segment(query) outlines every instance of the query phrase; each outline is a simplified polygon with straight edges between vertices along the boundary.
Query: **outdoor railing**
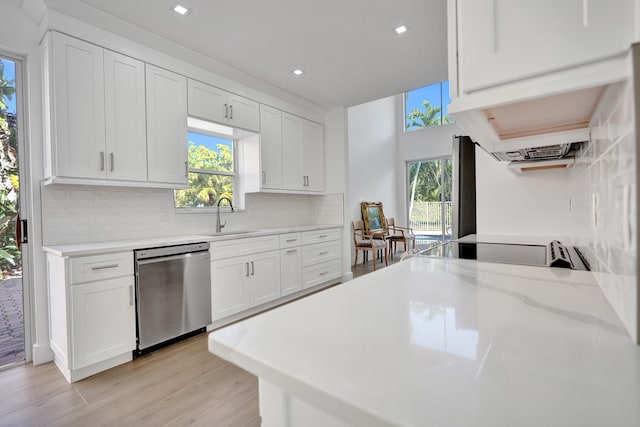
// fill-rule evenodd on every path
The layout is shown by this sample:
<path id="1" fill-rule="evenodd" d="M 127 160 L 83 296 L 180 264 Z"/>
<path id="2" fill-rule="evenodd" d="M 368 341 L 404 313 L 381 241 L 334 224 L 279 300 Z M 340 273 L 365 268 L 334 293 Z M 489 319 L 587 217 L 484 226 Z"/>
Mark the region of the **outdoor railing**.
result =
<path id="1" fill-rule="evenodd" d="M 442 215 L 443 211 L 442 208 L 443 202 L 414 202 L 410 215 L 410 226 L 416 231 L 426 231 L 441 232 L 442 230 L 443 219 Z M 449 226 L 452 222 L 452 201 L 444 202 L 445 225 Z"/>

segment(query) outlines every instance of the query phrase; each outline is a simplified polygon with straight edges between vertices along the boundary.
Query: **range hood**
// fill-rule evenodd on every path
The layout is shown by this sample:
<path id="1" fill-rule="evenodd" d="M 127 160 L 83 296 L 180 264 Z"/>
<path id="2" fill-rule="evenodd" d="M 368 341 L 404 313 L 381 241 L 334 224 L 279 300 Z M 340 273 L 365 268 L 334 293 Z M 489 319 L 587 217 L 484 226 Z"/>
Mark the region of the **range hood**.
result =
<path id="1" fill-rule="evenodd" d="M 576 142 L 574 143 L 569 143 L 519 149 L 490 153 L 495 159 L 502 161 L 525 161 L 544 160 L 559 159 L 571 156 L 573 156 L 580 146 L 581 142 Z"/>

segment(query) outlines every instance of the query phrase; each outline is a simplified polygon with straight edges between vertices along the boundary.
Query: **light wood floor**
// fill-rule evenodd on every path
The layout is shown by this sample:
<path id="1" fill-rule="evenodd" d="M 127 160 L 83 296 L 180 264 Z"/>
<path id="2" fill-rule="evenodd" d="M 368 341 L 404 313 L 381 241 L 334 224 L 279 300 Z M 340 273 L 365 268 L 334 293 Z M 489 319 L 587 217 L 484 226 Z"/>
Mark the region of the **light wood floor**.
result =
<path id="1" fill-rule="evenodd" d="M 356 278 L 366 274 L 374 271 L 373 268 L 373 262 L 370 255 L 368 258 L 368 261 L 363 264 L 362 259 L 363 255 L 364 254 L 360 253 L 358 263 L 355 267 L 351 264 L 351 270 L 354 278 Z M 388 266 L 392 265 L 400 261 L 400 259 L 402 254 L 399 250 L 393 257 L 388 256 Z M 376 270 L 386 267 L 383 257 L 382 262 L 379 258 L 376 262 Z"/>
<path id="2" fill-rule="evenodd" d="M 68 384 L 53 362 L 36 366 L 29 364 L 0 371 L 0 426 L 118 426 L 129 425 L 152 426 L 173 426 L 260 427 L 257 377 L 209 353 L 207 349 L 207 334 L 202 334 L 188 340 L 157 351 L 120 366 L 72 384 Z M 370 259 L 366 264 L 360 263 L 351 269 L 355 278 L 374 270 Z M 389 266 L 401 260 L 399 253 L 389 260 Z M 378 269 L 385 267 L 384 262 L 376 264 Z"/>
<path id="3" fill-rule="evenodd" d="M 207 349 L 207 334 L 202 334 L 188 340 L 147 355 L 128 363 L 69 385 L 53 363 L 36 366 L 30 364 L 0 371 L 0 426 L 123 426 L 130 425 L 153 426 L 260 426 L 257 378 L 243 370 L 209 353 Z"/>

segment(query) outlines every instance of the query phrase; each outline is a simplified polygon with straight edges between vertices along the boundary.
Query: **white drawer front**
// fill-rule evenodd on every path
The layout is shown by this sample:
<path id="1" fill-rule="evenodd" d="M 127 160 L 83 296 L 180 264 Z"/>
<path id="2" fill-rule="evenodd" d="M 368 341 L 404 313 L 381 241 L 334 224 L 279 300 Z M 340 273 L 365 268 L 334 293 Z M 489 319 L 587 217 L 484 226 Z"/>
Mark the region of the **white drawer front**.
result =
<path id="1" fill-rule="evenodd" d="M 279 235 L 274 235 L 245 238 L 231 239 L 233 240 L 213 241 L 210 245 L 210 251 L 212 260 L 223 259 L 233 257 L 246 255 L 279 249 Z"/>
<path id="2" fill-rule="evenodd" d="M 303 232 L 301 234 L 301 241 L 303 245 L 310 244 L 319 243 L 327 241 L 335 240 L 339 240 L 341 235 L 340 229 L 336 228 L 337 229 L 327 229 L 311 231 Z"/>
<path id="3" fill-rule="evenodd" d="M 302 263 L 303 267 L 338 258 L 340 257 L 340 241 L 333 241 L 329 242 L 305 246 L 302 247 Z"/>
<path id="4" fill-rule="evenodd" d="M 337 278 L 341 277 L 341 261 L 338 259 L 312 266 L 303 268 L 303 290 Z"/>
<path id="5" fill-rule="evenodd" d="M 280 234 L 280 248 L 283 249 L 299 246 L 301 243 L 301 236 L 299 232 L 294 233 Z"/>
<path id="6" fill-rule="evenodd" d="M 133 256 L 133 251 L 129 252 L 124 252 L 81 257 L 73 257 L 70 259 L 71 271 L 71 285 L 92 281 L 124 276 L 130 275 L 134 275 Z"/>

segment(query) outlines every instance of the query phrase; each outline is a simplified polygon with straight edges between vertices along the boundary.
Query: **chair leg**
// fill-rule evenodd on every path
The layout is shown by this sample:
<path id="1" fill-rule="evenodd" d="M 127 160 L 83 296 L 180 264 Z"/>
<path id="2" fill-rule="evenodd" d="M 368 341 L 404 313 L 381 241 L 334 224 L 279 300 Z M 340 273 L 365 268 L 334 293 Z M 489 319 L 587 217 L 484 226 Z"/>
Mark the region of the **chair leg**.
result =
<path id="1" fill-rule="evenodd" d="M 358 253 L 359 253 L 358 249 L 356 249 L 355 254 L 355 258 L 353 267 L 356 267 L 358 258 Z"/>
<path id="2" fill-rule="evenodd" d="M 376 268 L 376 258 L 377 258 L 376 254 L 374 254 L 373 259 L 373 269 L 375 272 Z"/>
<path id="3" fill-rule="evenodd" d="M 387 255 L 388 249 L 391 249 L 389 248 L 385 248 L 384 252 L 385 256 L 385 265 L 388 266 L 388 259 Z"/>

